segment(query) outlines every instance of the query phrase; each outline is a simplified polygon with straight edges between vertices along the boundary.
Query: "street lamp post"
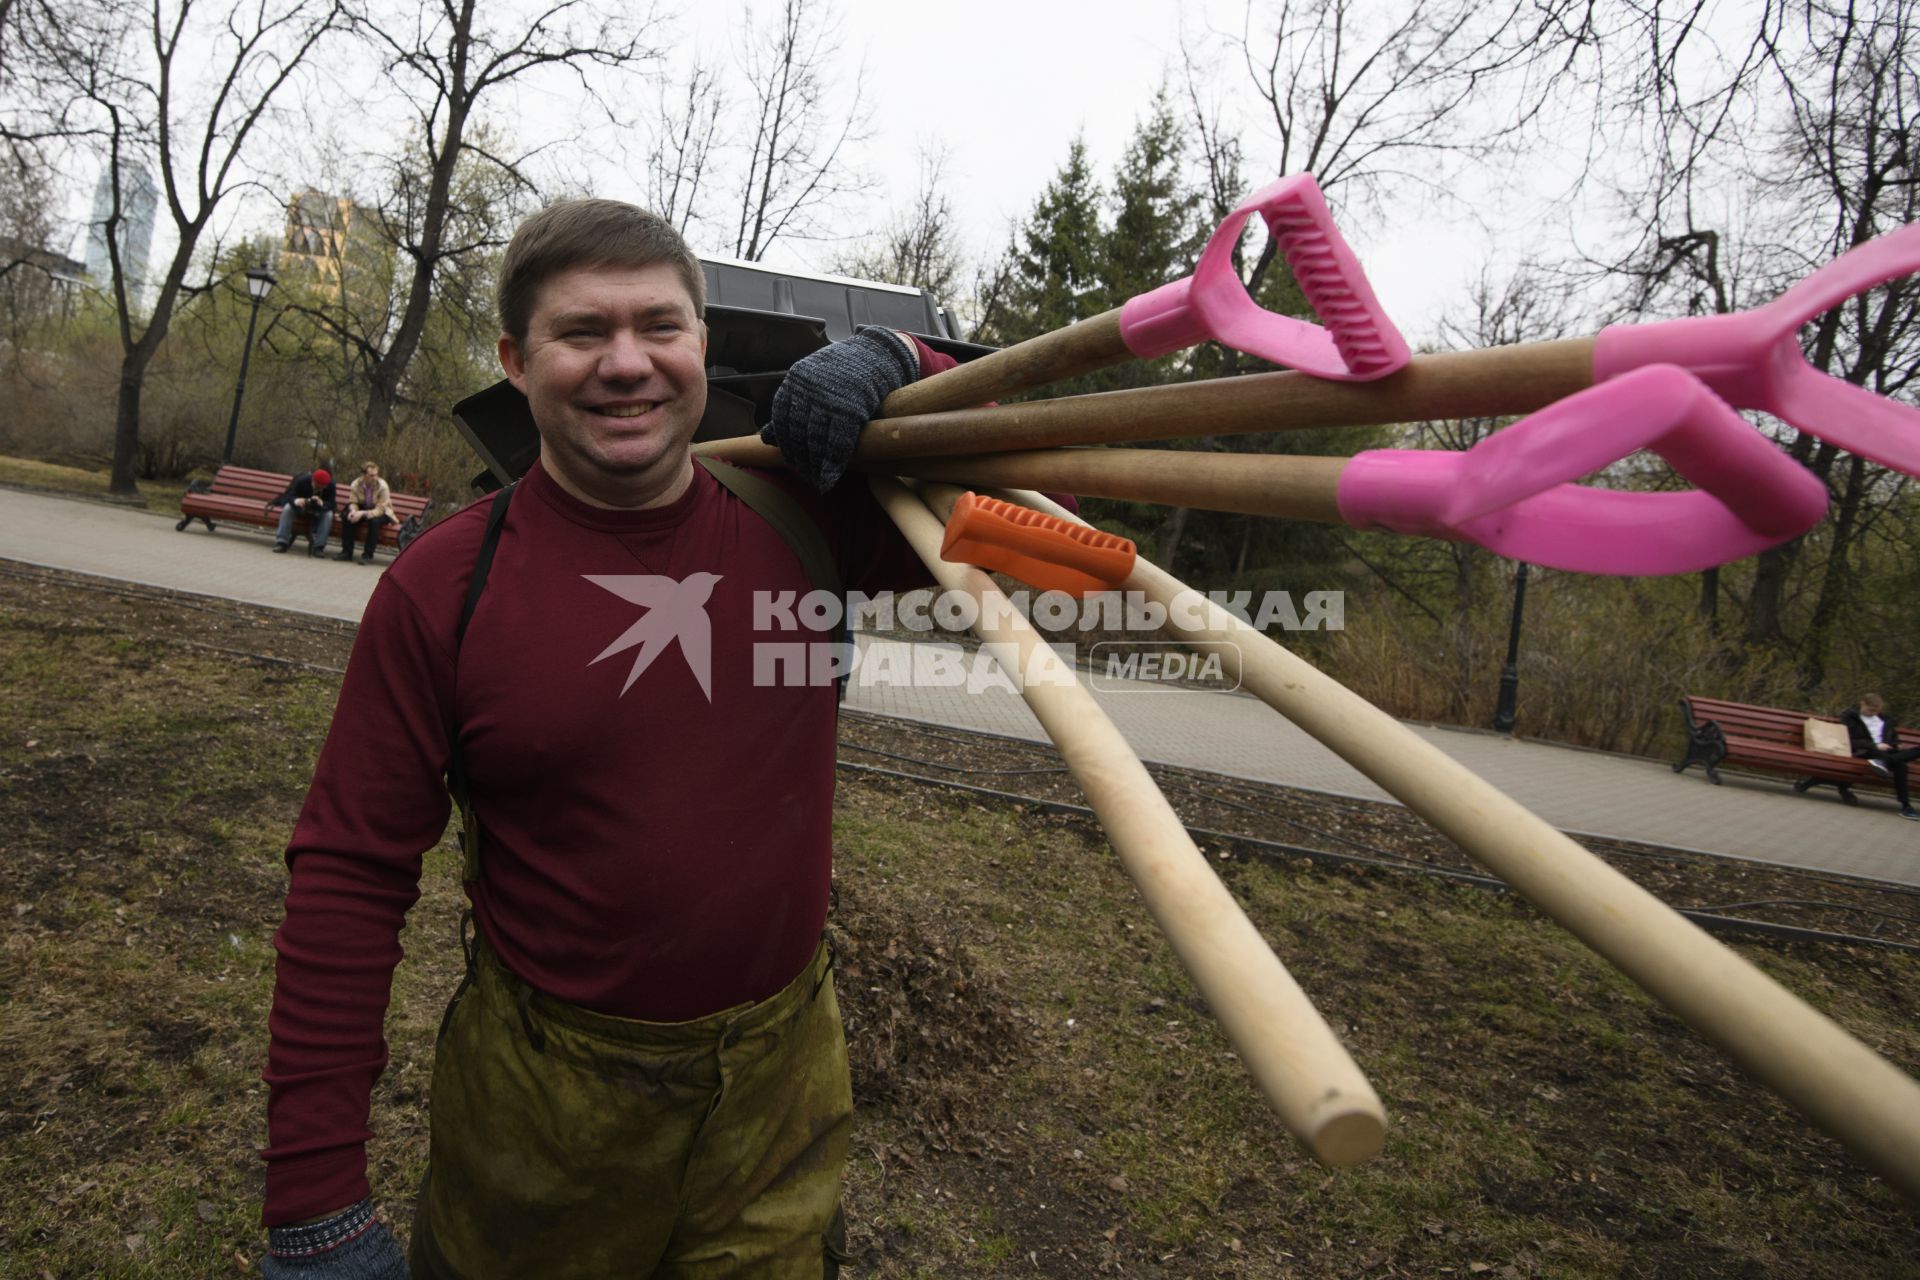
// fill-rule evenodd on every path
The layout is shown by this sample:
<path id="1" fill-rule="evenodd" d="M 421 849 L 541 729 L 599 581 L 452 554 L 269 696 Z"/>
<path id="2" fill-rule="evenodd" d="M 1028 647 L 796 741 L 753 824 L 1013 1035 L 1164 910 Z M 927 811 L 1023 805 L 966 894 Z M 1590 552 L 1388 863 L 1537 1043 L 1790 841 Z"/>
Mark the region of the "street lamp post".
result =
<path id="1" fill-rule="evenodd" d="M 1517 686 L 1518 682 L 1517 661 L 1523 607 L 1529 567 L 1525 562 L 1517 563 L 1515 578 L 1515 592 L 1510 625 L 1509 645 L 1505 664 L 1500 677 L 1497 705 L 1493 725 L 1499 732 L 1511 732 L 1516 720 Z"/>
<path id="2" fill-rule="evenodd" d="M 248 328 L 222 460 L 223 467 L 232 461 L 242 400 L 254 337 L 258 308 L 278 280 L 263 262 L 262 266 L 246 271 L 247 287 L 251 300 Z"/>

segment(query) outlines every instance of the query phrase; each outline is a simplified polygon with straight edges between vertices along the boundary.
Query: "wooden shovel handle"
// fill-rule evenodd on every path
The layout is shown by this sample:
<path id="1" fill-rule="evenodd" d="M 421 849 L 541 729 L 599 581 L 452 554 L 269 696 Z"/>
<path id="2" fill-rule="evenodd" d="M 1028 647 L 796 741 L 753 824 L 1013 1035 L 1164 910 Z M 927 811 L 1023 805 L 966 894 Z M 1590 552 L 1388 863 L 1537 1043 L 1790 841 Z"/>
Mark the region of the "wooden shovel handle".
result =
<path id="1" fill-rule="evenodd" d="M 1354 693 L 1141 558 L 1126 585 L 1167 606 L 1168 625 L 1198 652 L 1219 656 L 1225 671 L 1451 838 L 1792 1105 L 1915 1200 L 1920 1202 L 1920 1084 L 1638 886 L 1469 770 Z M 997 495 L 1070 520 L 1078 518 L 1037 494 L 1005 490 Z"/>
<path id="2" fill-rule="evenodd" d="M 1193 452 L 1143 449 L 1070 448 L 1047 449 L 947 458 L 899 459 L 865 465 L 889 468 L 898 474 L 973 487 L 989 485 L 1336 524 L 1341 522 L 1337 485 L 1349 459 L 1334 457 Z"/>
<path id="3" fill-rule="evenodd" d="M 880 417 L 924 414 L 978 405 L 1132 359 L 1121 333 L 1118 308 L 977 358 L 894 391 L 881 406 Z"/>
<path id="4" fill-rule="evenodd" d="M 1152 778 L 1097 703 L 1030 625 L 1003 601 L 991 579 L 978 569 L 941 560 L 942 519 L 897 481 L 875 477 L 874 493 L 944 588 L 976 597 L 976 633 L 1021 685 L 1022 695 L 1059 749 L 1152 914 L 1247 1068 L 1283 1122 L 1319 1159 L 1336 1166 L 1351 1165 L 1376 1154 L 1384 1140 L 1385 1114 L 1379 1099 L 1339 1040 L 1207 863 Z M 958 494 L 950 490 L 941 495 L 947 507 Z"/>
<path id="5" fill-rule="evenodd" d="M 981 454 L 1079 445 L 1528 414 L 1591 385 L 1593 339 L 1566 340 L 1415 357 L 1408 367 L 1390 377 L 1367 383 L 1336 382 L 1294 372 L 1253 375 L 1008 405 L 874 419 L 864 429 L 853 462 Z M 748 465 L 778 465 L 778 451 L 747 437 L 696 445 L 697 451 Z"/>
<path id="6" fill-rule="evenodd" d="M 1029 450 L 954 457 L 882 459 L 853 463 L 856 470 L 946 482 L 967 487 L 1000 486 L 1334 524 L 1343 523 L 1338 504 L 1338 482 L 1349 459 L 1334 457 L 1191 452 L 1141 449 L 1070 448 Z M 749 437 L 696 445 L 697 452 L 747 466 L 776 467 L 784 465 L 777 448 Z"/>
<path id="7" fill-rule="evenodd" d="M 1592 385 L 1592 338 L 1415 357 L 1408 367 L 1386 378 L 1366 383 L 1336 382 L 1289 371 L 921 415 L 878 419 L 866 426 L 855 460 L 985 453 L 1061 446 L 1527 414 Z"/>

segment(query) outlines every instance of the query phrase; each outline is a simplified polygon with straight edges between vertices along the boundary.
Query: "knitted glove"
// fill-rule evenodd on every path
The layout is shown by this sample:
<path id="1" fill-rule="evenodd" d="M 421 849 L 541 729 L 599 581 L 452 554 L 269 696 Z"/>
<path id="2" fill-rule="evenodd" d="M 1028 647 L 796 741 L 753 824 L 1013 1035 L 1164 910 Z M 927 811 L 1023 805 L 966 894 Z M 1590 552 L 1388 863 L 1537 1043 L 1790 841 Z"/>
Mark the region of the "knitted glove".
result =
<path id="1" fill-rule="evenodd" d="M 371 1200 L 364 1200 L 334 1217 L 304 1226 L 269 1228 L 269 1253 L 261 1263 L 263 1280 L 409 1280 L 408 1262 L 386 1227 L 375 1218 Z"/>
<path id="2" fill-rule="evenodd" d="M 891 392 L 919 378 L 918 357 L 911 341 L 889 329 L 864 325 L 850 338 L 809 354 L 791 367 L 775 395 L 771 420 L 761 431 L 761 440 L 778 445 L 789 468 L 824 494 L 843 476 L 864 427 Z"/>

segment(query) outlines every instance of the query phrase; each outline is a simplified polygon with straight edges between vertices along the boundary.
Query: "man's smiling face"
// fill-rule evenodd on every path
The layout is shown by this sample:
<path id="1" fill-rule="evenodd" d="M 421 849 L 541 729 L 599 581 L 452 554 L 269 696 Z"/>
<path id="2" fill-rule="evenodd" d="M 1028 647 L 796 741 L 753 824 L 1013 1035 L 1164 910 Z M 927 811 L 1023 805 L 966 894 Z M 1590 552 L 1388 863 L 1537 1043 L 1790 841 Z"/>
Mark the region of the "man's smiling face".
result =
<path id="1" fill-rule="evenodd" d="M 501 361 L 510 381 L 526 395 L 542 439 L 541 463 L 565 490 L 594 505 L 631 508 L 657 505 L 677 498 L 690 478 L 689 444 L 706 407 L 705 330 L 674 267 L 659 263 L 643 267 L 576 267 L 552 277 L 540 287 L 523 344 L 504 333 L 498 342 Z"/>

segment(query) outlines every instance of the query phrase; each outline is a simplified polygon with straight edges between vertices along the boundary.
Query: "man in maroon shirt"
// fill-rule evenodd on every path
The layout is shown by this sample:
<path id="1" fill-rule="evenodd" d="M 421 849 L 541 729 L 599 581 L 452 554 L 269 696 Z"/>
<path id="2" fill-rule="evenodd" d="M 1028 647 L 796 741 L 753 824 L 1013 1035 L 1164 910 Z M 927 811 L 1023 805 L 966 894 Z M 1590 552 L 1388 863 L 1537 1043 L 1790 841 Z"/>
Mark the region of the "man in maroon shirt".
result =
<path id="1" fill-rule="evenodd" d="M 362 621 L 330 734 L 287 854 L 291 875 L 270 1026 L 266 1276 L 406 1276 L 408 1263 L 373 1214 L 366 1169 L 370 1090 L 388 1058 L 382 1028 L 404 915 L 417 897 L 421 858 L 447 824 L 449 770 L 463 776 L 470 805 L 470 967 L 442 1026 L 433 1079 L 431 1163 L 413 1233 L 412 1273 L 432 1276 L 829 1275 L 851 1101 L 823 931 L 829 890 L 836 692 L 830 679 L 775 678 L 755 649 L 800 640 L 764 602 L 812 589 L 792 546 L 688 454 L 705 406 L 703 288 L 698 262 L 666 223 L 629 205 L 586 199 L 549 207 L 519 228 L 502 266 L 500 360 L 540 427 L 541 455 L 504 510 L 483 591 L 461 629 L 491 504 L 477 504 L 418 537 L 381 581 Z M 824 494 L 776 476 L 827 534 L 846 587 L 869 592 L 922 582 L 924 572 L 861 483 L 835 487 L 861 426 L 893 388 L 952 363 L 903 334 L 865 330 L 802 361 L 789 375 L 770 431 L 795 469 Z"/>

